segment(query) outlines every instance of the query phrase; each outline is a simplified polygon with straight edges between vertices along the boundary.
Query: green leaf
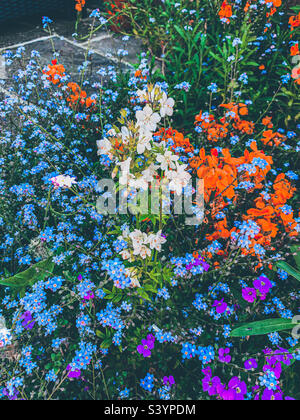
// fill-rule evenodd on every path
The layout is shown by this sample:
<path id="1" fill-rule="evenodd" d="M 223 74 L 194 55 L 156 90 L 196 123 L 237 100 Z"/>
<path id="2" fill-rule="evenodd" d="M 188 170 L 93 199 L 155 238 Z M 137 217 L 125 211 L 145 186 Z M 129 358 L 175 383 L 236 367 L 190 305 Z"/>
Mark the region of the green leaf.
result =
<path id="1" fill-rule="evenodd" d="M 264 335 L 279 331 L 288 330 L 294 328 L 296 324 L 289 319 L 269 319 L 265 320 L 246 324 L 236 329 L 231 332 L 231 337 L 240 337 L 253 336 Z"/>
<path id="2" fill-rule="evenodd" d="M 299 245 L 295 245 L 291 246 L 291 251 L 294 255 L 295 253 L 294 258 L 297 265 L 297 267 L 300 271 L 300 249 Z"/>
<path id="3" fill-rule="evenodd" d="M 283 270 L 287 272 L 290 275 L 299 281 L 300 281 L 300 272 L 296 269 L 291 266 L 287 263 L 283 261 L 279 261 L 281 262 L 277 262 L 277 264 L 276 264 L 278 268 Z"/>
<path id="4" fill-rule="evenodd" d="M 138 288 L 138 293 L 140 297 L 146 300 L 151 301 L 150 297 L 149 296 L 144 289 L 140 288 L 139 290 Z"/>
<path id="5" fill-rule="evenodd" d="M 111 345 L 112 343 L 112 339 L 110 338 L 105 339 L 101 344 L 100 347 L 104 349 L 108 349 Z"/>
<path id="6" fill-rule="evenodd" d="M 52 256 L 46 260 L 39 262 L 23 272 L 17 274 L 9 278 L 0 280 L 0 285 L 12 288 L 16 291 L 23 291 L 26 287 L 34 285 L 35 283 L 44 279 L 52 274 L 54 269 L 55 265 L 52 260 Z"/>

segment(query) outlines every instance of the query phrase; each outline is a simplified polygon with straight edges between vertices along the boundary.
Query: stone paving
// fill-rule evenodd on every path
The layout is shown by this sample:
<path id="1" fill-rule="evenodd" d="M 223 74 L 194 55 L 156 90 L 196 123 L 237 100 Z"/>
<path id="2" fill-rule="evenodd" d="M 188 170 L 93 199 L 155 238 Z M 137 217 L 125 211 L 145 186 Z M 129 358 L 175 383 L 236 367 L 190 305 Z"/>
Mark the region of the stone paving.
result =
<path id="1" fill-rule="evenodd" d="M 117 64 L 120 65 L 123 71 L 133 71 L 133 64 L 138 62 L 137 56 L 144 50 L 141 41 L 130 37 L 128 41 L 123 41 L 123 37 L 112 32 L 106 31 L 102 31 L 95 34 L 89 42 L 76 42 L 72 37 L 74 30 L 74 21 L 59 19 L 54 24 L 54 33 L 51 37 L 43 30 L 40 22 L 35 20 L 23 21 L 17 24 L 13 27 L 2 27 L 0 35 L 0 54 L 7 49 L 14 51 L 20 46 L 24 46 L 26 51 L 25 56 L 30 57 L 31 50 L 37 50 L 41 56 L 41 63 L 44 65 L 50 63 L 53 58 L 53 46 L 60 55 L 62 64 L 66 67 L 68 73 L 72 75 L 74 82 L 78 77 L 78 68 L 85 60 L 88 49 L 94 51 L 93 56 L 88 58 L 91 62 L 87 72 L 87 76 L 91 82 L 97 79 L 97 69 Z M 14 66 L 5 68 L 3 61 L 0 64 L 0 79 L 5 79 L 4 87 L 1 88 L 2 91 L 10 85 L 10 79 L 15 69 Z M 81 22 L 81 32 L 87 34 L 90 22 L 88 17 Z M 121 50 L 127 50 L 129 54 L 120 60 L 119 54 Z"/>

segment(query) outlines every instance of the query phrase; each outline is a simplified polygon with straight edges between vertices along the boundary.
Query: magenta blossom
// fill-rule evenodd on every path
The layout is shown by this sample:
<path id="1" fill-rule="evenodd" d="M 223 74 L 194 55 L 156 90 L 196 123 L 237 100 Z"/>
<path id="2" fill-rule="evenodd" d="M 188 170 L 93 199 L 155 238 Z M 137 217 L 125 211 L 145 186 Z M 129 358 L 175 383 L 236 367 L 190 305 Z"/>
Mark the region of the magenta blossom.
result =
<path id="1" fill-rule="evenodd" d="M 142 344 L 137 346 L 137 350 L 139 354 L 143 355 L 144 358 L 152 356 L 151 355 L 151 350 L 154 348 L 155 338 L 153 335 L 148 335 L 147 338 L 142 340 Z"/>
<path id="2" fill-rule="evenodd" d="M 77 369 L 76 370 L 72 370 L 71 366 L 69 364 L 67 367 L 68 375 L 68 377 L 71 379 L 79 379 L 81 376 L 81 371 Z"/>
<path id="3" fill-rule="evenodd" d="M 221 379 L 218 377 L 211 377 L 211 375 L 207 375 L 203 378 L 202 382 L 203 390 L 204 392 L 208 392 L 209 396 L 214 396 L 218 394 L 217 389 L 217 387 L 221 386 Z"/>
<path id="4" fill-rule="evenodd" d="M 164 376 L 163 381 L 164 385 L 171 387 L 173 386 L 171 385 L 175 385 L 175 380 L 173 376 L 168 376 L 170 377 Z"/>
<path id="5" fill-rule="evenodd" d="M 220 362 L 225 363 L 230 363 L 231 359 L 231 356 L 229 355 L 230 351 L 230 348 L 220 348 L 219 351 L 219 358 Z"/>
<path id="6" fill-rule="evenodd" d="M 245 383 L 246 382 L 240 381 L 238 377 L 233 377 L 230 381 L 228 385 L 228 389 L 223 385 L 222 384 L 217 387 L 217 391 L 220 396 L 223 400 L 233 400 L 237 401 L 244 400 L 247 393 L 247 387 Z"/>
<path id="7" fill-rule="evenodd" d="M 222 313 L 226 312 L 228 306 L 226 302 L 225 303 L 223 298 L 222 300 L 218 301 L 216 299 L 213 305 L 213 307 L 216 307 L 216 311 L 218 314 L 222 314 Z"/>
<path id="8" fill-rule="evenodd" d="M 244 364 L 244 366 L 246 370 L 255 369 L 258 367 L 257 361 L 254 359 L 251 359 L 247 360 Z"/>
<path id="9" fill-rule="evenodd" d="M 255 289 L 251 288 L 246 288 L 242 290 L 242 293 L 243 299 L 250 303 L 252 303 L 256 300 L 257 296 L 257 293 Z"/>
<path id="10" fill-rule="evenodd" d="M 35 320 L 32 317 L 32 316 L 31 312 L 27 311 L 19 318 L 22 320 L 23 320 L 22 325 L 23 326 L 25 330 L 32 330 L 35 324 Z"/>
<path id="11" fill-rule="evenodd" d="M 270 371 L 274 372 L 275 375 L 277 379 L 280 379 L 282 372 L 282 365 L 280 361 L 278 361 L 276 357 L 269 357 L 271 358 L 267 358 L 267 363 L 268 364 L 264 365 L 263 370 L 265 372 Z"/>
<path id="12" fill-rule="evenodd" d="M 91 292 L 87 292 L 89 293 L 85 296 L 84 297 L 83 299 L 86 301 L 93 300 L 95 297 L 94 293 L 90 291 Z"/>
<path id="13" fill-rule="evenodd" d="M 267 400 L 270 401 L 272 400 L 279 401 L 283 400 L 283 393 L 279 391 L 275 391 L 266 389 L 264 391 L 261 399 L 265 401 Z"/>
<path id="14" fill-rule="evenodd" d="M 253 285 L 255 289 L 259 291 L 260 294 L 264 296 L 268 294 L 272 287 L 272 283 L 271 282 L 268 278 L 264 276 L 260 276 L 259 278 L 253 281 Z"/>

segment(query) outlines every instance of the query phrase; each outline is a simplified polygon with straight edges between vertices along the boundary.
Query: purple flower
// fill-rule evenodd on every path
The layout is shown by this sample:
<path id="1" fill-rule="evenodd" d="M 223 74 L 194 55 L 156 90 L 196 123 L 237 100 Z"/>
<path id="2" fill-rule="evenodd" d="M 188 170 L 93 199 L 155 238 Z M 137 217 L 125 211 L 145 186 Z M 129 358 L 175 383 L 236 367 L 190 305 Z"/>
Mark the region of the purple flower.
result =
<path id="1" fill-rule="evenodd" d="M 163 381 L 164 385 L 171 387 L 173 386 L 171 385 L 175 385 L 175 380 L 173 376 L 168 376 L 170 377 L 164 376 Z"/>
<path id="2" fill-rule="evenodd" d="M 81 371 L 79 370 L 72 370 L 71 366 L 69 364 L 67 367 L 68 375 L 68 377 L 72 379 L 79 379 L 81 376 Z"/>
<path id="3" fill-rule="evenodd" d="M 223 349 L 225 348 L 220 348 L 219 351 L 219 358 L 220 362 L 225 363 L 230 363 L 231 359 L 231 358 L 230 354 L 229 356 L 230 350 L 229 348 Z"/>
<path id="4" fill-rule="evenodd" d="M 264 276 L 260 276 L 259 278 L 253 281 L 253 285 L 255 289 L 259 291 L 260 294 L 264 296 L 264 295 L 268 294 L 272 287 L 272 283 L 271 282 L 268 278 Z"/>
<path id="5" fill-rule="evenodd" d="M 249 370 L 252 369 L 256 369 L 258 366 L 257 361 L 254 359 L 251 359 L 247 360 L 244 364 L 245 369 Z"/>
<path id="6" fill-rule="evenodd" d="M 267 364 L 263 367 L 263 371 L 265 372 L 270 371 L 274 372 L 275 375 L 277 379 L 280 379 L 282 371 L 282 365 L 280 361 L 278 361 L 276 357 L 271 357 L 267 358 Z"/>
<path id="7" fill-rule="evenodd" d="M 32 330 L 35 324 L 35 320 L 32 317 L 32 316 L 31 312 L 27 311 L 19 318 L 22 320 L 23 320 L 22 325 L 23 326 L 25 330 Z"/>
<path id="8" fill-rule="evenodd" d="M 143 355 L 144 358 L 152 356 L 151 355 L 151 350 L 154 348 L 155 338 L 153 335 L 148 335 L 147 338 L 142 340 L 142 344 L 137 346 L 137 350 L 139 354 Z"/>
<path id="9" fill-rule="evenodd" d="M 244 400 L 244 397 L 247 393 L 247 387 L 245 382 L 241 381 L 240 381 L 238 377 L 235 377 L 231 379 L 228 385 L 230 390 L 231 389 L 234 390 L 235 394 L 235 400 Z"/>
<path id="10" fill-rule="evenodd" d="M 251 288 L 246 288 L 242 290 L 242 293 L 243 299 L 250 303 L 252 303 L 256 300 L 257 296 L 257 293 L 255 289 Z"/>
<path id="11" fill-rule="evenodd" d="M 213 305 L 213 307 L 216 307 L 216 311 L 218 314 L 222 314 L 222 313 L 226 312 L 228 306 L 226 302 L 225 303 L 223 298 L 222 300 L 218 301 L 216 299 Z"/>
<path id="12" fill-rule="evenodd" d="M 289 353 L 289 351 L 285 349 L 281 348 L 280 348 L 274 352 L 274 356 L 277 360 L 278 361 L 283 363 L 288 366 L 290 366 L 291 362 L 293 359 L 293 355 Z"/>
<path id="13" fill-rule="evenodd" d="M 279 392 L 271 390 L 265 389 L 264 391 L 261 399 L 265 401 L 266 400 L 274 400 L 278 401 L 283 400 L 283 396 L 282 392 L 279 391 Z"/>
<path id="14" fill-rule="evenodd" d="M 217 376 L 212 378 L 211 375 L 208 375 L 204 377 L 202 381 L 203 390 L 204 392 L 208 392 L 209 396 L 214 396 L 218 394 L 217 388 L 221 385 L 221 379 L 218 377 Z"/>
<path id="15" fill-rule="evenodd" d="M 83 299 L 87 301 L 94 299 L 95 297 L 94 293 L 90 291 Z"/>
<path id="16" fill-rule="evenodd" d="M 247 387 L 245 383 L 245 382 L 240 381 L 238 377 L 233 377 L 230 381 L 228 385 L 228 389 L 223 385 L 222 384 L 217 387 L 217 391 L 220 396 L 223 400 L 234 400 L 238 401 L 240 400 L 244 400 L 245 396 L 247 393 Z"/>

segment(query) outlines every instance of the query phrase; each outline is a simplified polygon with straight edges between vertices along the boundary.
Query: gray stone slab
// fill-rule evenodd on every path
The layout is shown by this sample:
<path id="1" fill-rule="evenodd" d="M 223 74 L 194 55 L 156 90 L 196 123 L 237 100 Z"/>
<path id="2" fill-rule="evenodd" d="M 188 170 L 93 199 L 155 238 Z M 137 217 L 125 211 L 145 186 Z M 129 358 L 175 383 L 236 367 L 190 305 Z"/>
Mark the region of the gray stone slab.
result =
<path id="1" fill-rule="evenodd" d="M 115 34 L 107 33 L 95 38 L 90 41 L 90 45 L 92 49 L 101 53 L 107 56 L 111 56 L 115 58 L 119 58 L 119 52 L 125 51 L 129 52 L 127 56 L 125 56 L 126 61 L 133 64 L 139 62 L 138 57 L 145 49 L 143 45 L 142 41 L 132 37 L 125 41 L 123 37 Z"/>
<path id="2" fill-rule="evenodd" d="M 54 57 L 54 52 L 59 53 L 58 62 L 64 65 L 67 73 L 71 75 L 72 81 L 77 82 L 79 81 L 79 74 L 78 69 L 86 59 L 90 62 L 85 73 L 85 77 L 91 84 L 101 79 L 97 73 L 100 68 L 107 68 L 110 66 L 118 66 L 121 70 L 125 72 L 134 70 L 130 65 L 111 59 L 97 52 L 94 48 L 90 48 L 95 52 L 91 55 L 87 55 L 87 48 L 84 46 L 60 37 L 55 37 L 50 39 L 41 39 L 30 41 L 30 43 L 24 46 L 25 50 L 24 56 L 25 58 L 24 62 L 26 62 L 30 57 L 33 50 L 39 51 L 40 55 L 39 59 L 43 67 L 50 64 Z M 6 67 L 7 84 L 13 75 L 20 66 L 16 61 L 12 66 Z M 13 48 L 7 48 L 14 52 L 17 50 L 17 46 Z"/>

